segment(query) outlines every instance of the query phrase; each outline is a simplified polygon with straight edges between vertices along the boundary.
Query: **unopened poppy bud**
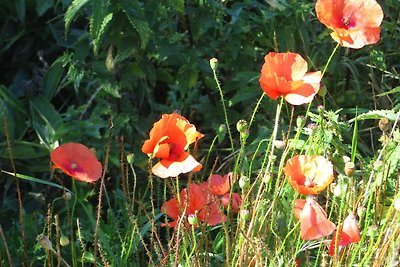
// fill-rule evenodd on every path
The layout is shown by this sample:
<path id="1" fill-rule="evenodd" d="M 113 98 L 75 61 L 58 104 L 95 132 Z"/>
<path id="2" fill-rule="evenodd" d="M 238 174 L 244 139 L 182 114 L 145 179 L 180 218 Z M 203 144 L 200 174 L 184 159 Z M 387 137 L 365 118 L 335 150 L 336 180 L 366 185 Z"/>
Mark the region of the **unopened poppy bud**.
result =
<path id="1" fill-rule="evenodd" d="M 225 134 L 227 132 L 227 128 L 225 124 L 221 124 L 218 129 L 218 134 L 223 133 L 221 134 Z"/>
<path id="2" fill-rule="evenodd" d="M 264 181 L 266 184 L 270 182 L 272 178 L 272 175 L 270 173 L 266 173 L 268 174 L 264 175 Z"/>
<path id="3" fill-rule="evenodd" d="M 366 207 L 358 206 L 357 210 L 357 214 L 360 219 L 363 215 L 366 209 L 364 208 Z"/>
<path id="4" fill-rule="evenodd" d="M 189 214 L 188 217 L 188 221 L 190 225 L 196 225 L 198 222 L 198 218 L 196 214 Z"/>
<path id="5" fill-rule="evenodd" d="M 368 227 L 367 232 L 367 236 L 372 237 L 373 237 L 377 236 L 377 227 L 376 225 L 372 225 Z"/>
<path id="6" fill-rule="evenodd" d="M 388 119 L 386 118 L 382 118 L 380 119 L 378 124 L 381 131 L 386 132 L 388 131 L 390 127 L 390 123 Z"/>
<path id="7" fill-rule="evenodd" d="M 215 58 L 211 58 L 209 62 L 210 64 L 211 69 L 215 71 L 217 69 L 218 65 L 218 60 Z"/>
<path id="8" fill-rule="evenodd" d="M 345 190 L 342 189 L 344 189 L 342 185 L 340 184 L 336 184 L 333 190 L 333 194 L 337 197 L 340 198 L 342 197 Z"/>
<path id="9" fill-rule="evenodd" d="M 306 119 L 305 117 L 301 115 L 302 116 L 298 116 L 296 119 L 296 124 L 297 128 L 301 128 L 305 125 Z"/>
<path id="10" fill-rule="evenodd" d="M 133 164 L 134 160 L 134 155 L 135 154 L 131 153 L 127 155 L 127 161 L 131 166 Z"/>
<path id="11" fill-rule="evenodd" d="M 250 185 L 250 179 L 246 176 L 241 176 L 239 180 L 239 186 L 241 189 L 245 189 L 249 187 Z"/>
<path id="12" fill-rule="evenodd" d="M 240 213 L 240 217 L 244 220 L 248 220 L 250 216 L 250 214 L 249 210 L 245 209 L 246 210 L 241 210 Z"/>
<path id="13" fill-rule="evenodd" d="M 346 162 L 345 166 L 344 171 L 346 175 L 346 176 L 351 177 L 354 175 L 355 171 L 355 165 L 354 163 L 350 161 L 351 162 Z"/>
<path id="14" fill-rule="evenodd" d="M 274 144 L 276 148 L 281 150 L 285 148 L 286 144 L 286 142 L 281 140 L 275 140 Z"/>
<path id="15" fill-rule="evenodd" d="M 396 198 L 394 202 L 394 208 L 398 211 L 400 211 L 400 198 Z"/>
<path id="16" fill-rule="evenodd" d="M 221 124 L 218 129 L 217 136 L 219 144 L 220 143 L 224 140 L 227 130 L 227 128 L 225 124 Z"/>
<path id="17" fill-rule="evenodd" d="M 384 164 L 382 160 L 378 160 L 373 163 L 373 167 L 375 171 L 381 171 L 383 167 Z"/>
<path id="18" fill-rule="evenodd" d="M 246 129 L 246 130 L 240 133 L 240 137 L 244 140 L 246 140 L 248 138 L 250 133 L 249 130 Z"/>
<path id="19" fill-rule="evenodd" d="M 69 192 L 65 192 L 63 197 L 65 197 L 63 198 L 67 201 L 71 200 L 72 196 L 73 195 Z"/>
<path id="20" fill-rule="evenodd" d="M 65 235 L 61 235 L 60 240 L 60 244 L 61 246 L 65 246 L 69 245 L 69 240 Z"/>
<path id="21" fill-rule="evenodd" d="M 42 247 L 48 250 L 53 250 L 51 242 L 49 239 L 49 237 L 50 236 L 41 234 L 37 236 L 37 240 Z"/>
<path id="22" fill-rule="evenodd" d="M 327 89 L 325 85 L 321 85 L 319 90 L 318 93 L 319 96 L 324 97 L 326 95 L 327 91 Z"/>
<path id="23" fill-rule="evenodd" d="M 242 119 L 238 121 L 236 125 L 237 131 L 241 133 L 245 132 L 248 128 L 248 126 L 247 121 L 246 121 Z"/>

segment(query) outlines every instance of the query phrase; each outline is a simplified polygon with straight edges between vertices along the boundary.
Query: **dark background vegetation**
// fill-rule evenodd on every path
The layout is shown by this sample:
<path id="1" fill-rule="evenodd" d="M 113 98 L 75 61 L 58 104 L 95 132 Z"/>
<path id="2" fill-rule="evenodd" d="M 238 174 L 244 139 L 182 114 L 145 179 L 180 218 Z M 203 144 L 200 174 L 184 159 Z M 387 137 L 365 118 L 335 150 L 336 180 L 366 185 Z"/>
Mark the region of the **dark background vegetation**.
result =
<path id="1" fill-rule="evenodd" d="M 199 144 L 199 158 L 204 159 L 210 144 L 224 120 L 219 97 L 209 64 L 209 59 L 214 57 L 219 60 L 218 73 L 227 102 L 229 118 L 233 125 L 240 119 L 249 119 L 262 92 L 258 85 L 258 78 L 264 55 L 270 51 L 297 52 L 307 59 L 311 71 L 322 70 L 336 43 L 329 37 L 330 31 L 316 19 L 313 1 L 272 0 L 268 1 L 158 0 L 135 1 L 129 0 L 41 0 L 0 1 L 0 168 L 13 172 L 12 161 L 17 172 L 51 181 L 49 154 L 59 143 L 78 142 L 94 148 L 101 161 L 105 161 L 106 147 L 112 122 L 110 160 L 107 182 L 118 192 L 120 173 L 120 145 L 126 153 L 135 153 L 134 163 L 139 182 L 148 179 L 147 155 L 141 154 L 141 147 L 152 125 L 162 114 L 177 110 L 192 122 L 205 137 Z M 376 95 L 397 87 L 399 83 L 400 30 L 399 21 L 400 4 L 398 0 L 380 1 L 385 14 L 380 43 L 357 50 L 339 48 L 332 61 L 323 80 L 328 92 L 326 99 L 326 109 L 344 109 L 339 113 L 342 119 L 350 119 L 357 113 L 380 109 L 399 109 L 400 98 L 396 94 L 380 97 Z M 41 233 L 45 214 L 45 202 L 61 193 L 40 184 L 20 181 L 24 211 L 35 216 L 27 216 L 26 220 L 38 221 L 27 225 L 34 228 L 30 233 Z M 18 228 L 17 213 L 18 208 L 13 177 L 0 172 L 1 224 L 5 231 Z M 250 140 L 269 137 L 274 117 L 275 103 L 265 98 L 256 117 Z M 376 150 L 375 134 L 377 122 L 369 120 L 359 124 L 362 154 L 370 158 Z M 229 141 L 225 139 L 217 145 L 213 158 L 221 160 L 228 155 Z M 287 127 L 291 107 L 286 107 L 282 120 L 282 128 Z M 304 113 L 306 107 L 296 107 L 295 113 Z M 11 142 L 12 160 L 8 148 L 6 135 Z M 312 109 L 323 102 L 317 97 Z M 66 187 L 71 184 L 63 177 Z M 29 236 L 28 240 L 34 240 L 37 236 Z M 22 240 L 15 240 L 15 248 Z M 350 130 L 346 138 L 352 138 Z"/>

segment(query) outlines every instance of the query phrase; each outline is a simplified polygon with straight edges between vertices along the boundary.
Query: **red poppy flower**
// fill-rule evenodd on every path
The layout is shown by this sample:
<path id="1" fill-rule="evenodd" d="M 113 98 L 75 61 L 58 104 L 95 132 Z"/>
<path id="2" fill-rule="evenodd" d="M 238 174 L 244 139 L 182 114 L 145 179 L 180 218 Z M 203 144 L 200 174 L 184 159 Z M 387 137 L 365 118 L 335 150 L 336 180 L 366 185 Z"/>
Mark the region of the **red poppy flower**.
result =
<path id="1" fill-rule="evenodd" d="M 331 34 L 332 38 L 342 46 L 357 49 L 369 44 L 373 44 L 378 42 L 380 35 L 380 28 L 383 18 L 383 11 L 379 4 L 374 0 L 318 0 L 315 7 L 318 18 L 320 22 L 333 31 Z"/>
<path id="2" fill-rule="evenodd" d="M 295 217 L 300 221 L 300 228 L 301 238 L 304 240 L 313 240 L 330 235 L 335 229 L 335 224 L 330 221 L 327 217 L 326 213 L 320 205 L 312 198 L 300 199 L 295 200 L 294 213 Z"/>
<path id="3" fill-rule="evenodd" d="M 213 194 L 218 195 L 223 195 L 228 192 L 229 192 L 230 188 L 230 184 L 232 176 L 232 171 L 224 176 L 223 176 L 216 174 L 211 174 L 208 180 L 208 185 Z"/>
<path id="4" fill-rule="evenodd" d="M 262 89 L 267 96 L 274 100 L 281 96 L 283 96 L 287 102 L 293 105 L 299 105 L 311 102 L 313 98 L 320 88 L 321 75 L 320 71 L 307 73 L 308 64 L 299 54 L 289 52 L 285 53 L 275 53 L 271 52 L 265 56 L 265 62 L 262 67 L 259 82 Z"/>
<path id="5" fill-rule="evenodd" d="M 52 151 L 50 155 L 51 160 L 54 164 L 53 168 L 57 168 L 62 170 L 66 174 L 79 181 L 90 183 L 94 183 L 101 177 L 102 173 L 102 165 L 97 159 L 94 153 L 88 148 L 82 144 L 78 143 L 67 143 L 61 145 Z"/>
<path id="6" fill-rule="evenodd" d="M 175 177 L 182 173 L 186 173 L 192 171 L 199 171 L 202 166 L 196 159 L 187 152 L 188 146 L 204 136 L 198 132 L 197 133 L 195 126 L 191 124 L 183 117 L 175 113 L 170 114 L 164 114 L 160 120 L 155 123 L 150 133 L 150 139 L 146 140 L 142 148 L 142 151 L 152 157 L 161 159 L 152 169 L 152 173 L 162 178 Z"/>
<path id="7" fill-rule="evenodd" d="M 232 195 L 229 193 L 225 193 L 221 199 L 221 201 L 222 203 L 225 208 L 228 208 L 230 203 L 231 207 L 232 211 L 237 213 L 238 212 L 240 211 L 241 203 L 242 205 L 242 200 L 240 194 L 236 193 L 232 193 Z M 231 200 L 231 204 L 230 202 L 230 198 Z M 230 197 L 231 195 L 231 198 Z"/>
<path id="8" fill-rule="evenodd" d="M 317 194 L 324 190 L 333 180 L 333 167 L 331 162 L 326 159 L 322 156 L 314 155 L 298 155 L 288 160 L 284 168 L 284 171 L 289 182 L 295 190 L 301 194 L 305 194 L 308 195 L 313 194 Z"/>
<path id="9" fill-rule="evenodd" d="M 355 215 L 351 213 L 344 219 L 343 224 L 339 229 L 338 233 L 333 235 L 333 238 L 330 244 L 329 253 L 330 256 L 333 256 L 337 250 L 338 245 L 342 247 L 343 246 L 360 241 L 360 233 Z"/>
<path id="10" fill-rule="evenodd" d="M 166 224 L 161 224 L 161 226 L 175 227 L 179 221 L 182 215 L 188 217 L 191 216 L 195 216 L 201 221 L 213 226 L 219 223 L 226 221 L 226 217 L 220 209 L 220 204 L 219 200 L 215 197 L 211 202 L 209 199 L 210 195 L 207 191 L 203 186 L 191 183 L 188 188 L 184 189 L 180 192 L 179 198 L 172 198 L 162 205 L 161 211 L 169 216 L 173 221 Z M 184 221 L 186 226 L 188 221 Z"/>

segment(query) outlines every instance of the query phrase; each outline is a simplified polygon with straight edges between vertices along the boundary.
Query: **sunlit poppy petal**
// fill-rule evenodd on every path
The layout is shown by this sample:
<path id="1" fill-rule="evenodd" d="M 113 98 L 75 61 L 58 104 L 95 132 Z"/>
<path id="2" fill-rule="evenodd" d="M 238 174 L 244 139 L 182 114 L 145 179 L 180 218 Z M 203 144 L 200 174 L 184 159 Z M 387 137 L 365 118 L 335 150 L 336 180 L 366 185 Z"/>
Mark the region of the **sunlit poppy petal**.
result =
<path id="1" fill-rule="evenodd" d="M 359 241 L 361 239 L 357 221 L 355 215 L 352 213 L 350 213 L 343 222 L 343 225 L 339 228 L 339 232 L 334 234 L 329 248 L 329 255 L 332 256 L 334 255 L 337 247 L 338 247 L 337 244 L 342 247 L 347 245 L 351 243 L 355 243 Z"/>
<path id="2" fill-rule="evenodd" d="M 373 44 L 379 42 L 380 32 L 380 28 L 383 18 L 383 11 L 379 4 L 374 0 L 318 0 L 315 7 L 318 18 L 320 22 L 333 31 L 331 37 L 342 46 L 357 49 L 369 44 Z"/>
<path id="3" fill-rule="evenodd" d="M 301 238 L 304 240 L 312 240 L 327 236 L 331 234 L 335 229 L 335 225 L 331 221 L 326 218 L 326 213 L 323 209 L 315 200 L 311 198 L 307 198 L 306 202 L 300 215 L 300 228 Z"/>
<path id="4" fill-rule="evenodd" d="M 96 182 L 102 175 L 102 165 L 97 159 L 94 153 L 88 148 L 82 144 L 78 143 L 67 143 L 61 145 L 52 151 L 50 155 L 52 163 L 53 161 L 54 166 L 52 167 L 61 169 L 64 173 L 79 181 L 83 182 L 92 183 Z"/>
<path id="5" fill-rule="evenodd" d="M 187 154 L 186 158 L 184 160 L 180 161 L 176 161 L 162 160 L 153 166 L 152 170 L 153 174 L 161 178 L 175 177 L 182 173 L 186 173 L 191 171 L 195 172 L 200 170 L 202 166 L 202 164 L 201 164 L 195 160 L 195 158 L 187 153 Z M 182 156 L 186 155 L 186 151 L 185 154 L 181 154 L 181 157 Z"/>
<path id="6" fill-rule="evenodd" d="M 173 176 L 177 176 L 182 173 L 186 173 L 192 171 L 198 171 L 201 169 L 202 165 L 198 162 L 186 151 L 191 143 L 192 144 L 204 136 L 197 131 L 195 126 L 191 124 L 182 116 L 176 113 L 170 114 L 163 114 L 160 120 L 156 122 L 150 132 L 150 139 L 145 141 L 142 147 L 142 151 L 151 157 L 160 159 L 160 162 L 155 165 L 152 169 L 153 173 L 161 178 L 165 178 Z"/>
<path id="7" fill-rule="evenodd" d="M 223 195 L 228 192 L 229 192 L 230 188 L 230 184 L 232 175 L 232 171 L 224 176 L 219 175 L 217 174 L 213 174 L 209 176 L 208 182 L 210 190 L 216 195 Z"/>
<path id="8" fill-rule="evenodd" d="M 288 160 L 284 168 L 284 171 L 289 182 L 295 190 L 301 194 L 305 194 L 308 195 L 313 194 L 317 194 L 324 190 L 333 180 L 333 166 L 331 162 L 326 159 L 322 156 L 314 155 L 298 155 Z"/>
<path id="9" fill-rule="evenodd" d="M 275 53 L 271 52 L 265 56 L 265 62 L 262 67 L 259 82 L 262 89 L 267 96 L 274 100 L 283 95 L 286 101 L 294 105 L 299 105 L 311 102 L 313 98 L 320 88 L 321 72 L 307 73 L 307 63 L 299 54 L 293 53 Z"/>

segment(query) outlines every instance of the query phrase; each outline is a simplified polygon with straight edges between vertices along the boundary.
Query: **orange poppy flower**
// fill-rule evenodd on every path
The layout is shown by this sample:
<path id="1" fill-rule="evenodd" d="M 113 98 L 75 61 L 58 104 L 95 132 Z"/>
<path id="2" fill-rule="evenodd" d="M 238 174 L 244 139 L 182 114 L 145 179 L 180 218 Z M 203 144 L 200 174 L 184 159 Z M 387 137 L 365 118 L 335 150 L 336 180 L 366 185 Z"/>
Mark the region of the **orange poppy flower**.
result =
<path id="1" fill-rule="evenodd" d="M 101 177 L 102 173 L 102 165 L 97 159 L 94 153 L 88 148 L 82 144 L 78 143 L 67 143 L 61 145 L 52 151 L 50 155 L 51 160 L 54 164 L 53 168 L 57 168 L 62 170 L 66 174 L 79 181 L 90 183 L 94 183 Z"/>
<path id="2" fill-rule="evenodd" d="M 300 221 L 300 228 L 301 238 L 304 240 L 313 240 L 330 235 L 335 229 L 335 224 L 330 221 L 327 217 L 327 215 L 323 208 L 312 198 L 300 199 L 295 200 L 294 213 L 295 217 Z"/>
<path id="3" fill-rule="evenodd" d="M 289 182 L 292 186 L 298 193 L 308 195 L 313 194 L 317 194 L 324 190 L 333 180 L 333 167 L 331 162 L 326 159 L 322 156 L 314 155 L 298 155 L 288 160 L 284 168 L 284 171 Z"/>
<path id="4" fill-rule="evenodd" d="M 343 246 L 360 241 L 360 233 L 355 215 L 351 212 L 345 219 L 343 222 L 342 226 L 340 227 L 338 232 L 333 235 L 333 238 L 330 244 L 329 251 L 329 256 L 333 256 L 337 250 L 338 245 L 342 247 Z"/>
<path id="5" fill-rule="evenodd" d="M 223 176 L 216 174 L 211 174 L 208 180 L 208 185 L 213 194 L 218 195 L 223 195 L 228 192 L 229 192 L 230 188 L 230 184 L 232 176 L 233 173 L 231 172 Z"/>
<path id="6" fill-rule="evenodd" d="M 187 152 L 189 145 L 195 142 L 204 136 L 204 135 L 196 131 L 195 126 L 191 124 L 182 116 L 176 113 L 170 114 L 163 114 L 161 119 L 155 123 L 150 133 L 150 138 L 143 143 L 142 151 L 152 157 L 161 159 L 152 169 L 152 173 L 162 178 L 175 177 L 182 173 L 186 173 L 192 171 L 199 171 L 202 166 L 196 159 Z"/>
<path id="7" fill-rule="evenodd" d="M 342 46 L 357 49 L 369 44 L 373 44 L 378 42 L 380 35 L 380 28 L 383 18 L 383 11 L 379 4 L 374 0 L 318 0 L 315 7 L 318 18 L 320 22 L 333 31 L 331 34 L 332 38 Z"/>
<path id="8" fill-rule="evenodd" d="M 265 61 L 262 67 L 259 82 L 262 89 L 267 96 L 274 100 L 281 96 L 283 96 L 287 102 L 293 105 L 299 105 L 311 102 L 319 90 L 320 89 L 321 73 L 320 71 L 307 73 L 308 63 L 298 54 L 289 52 L 285 53 L 277 53 L 271 52 L 264 57 Z"/>
<path id="9" fill-rule="evenodd" d="M 197 218 L 201 221 L 206 223 L 212 226 L 222 222 L 226 222 L 226 217 L 220 209 L 220 204 L 219 200 L 215 197 L 211 202 L 209 199 L 210 195 L 208 191 L 203 186 L 192 183 L 185 189 L 181 190 L 179 198 L 172 198 L 162 205 L 161 211 L 174 220 L 165 224 L 161 224 L 161 226 L 175 227 L 179 221 L 182 215 L 187 217 L 193 216 Z M 184 224 L 188 226 L 187 219 Z"/>

